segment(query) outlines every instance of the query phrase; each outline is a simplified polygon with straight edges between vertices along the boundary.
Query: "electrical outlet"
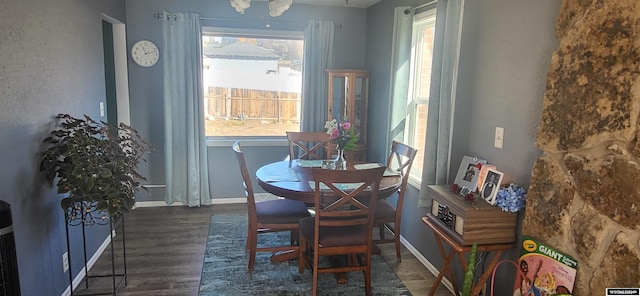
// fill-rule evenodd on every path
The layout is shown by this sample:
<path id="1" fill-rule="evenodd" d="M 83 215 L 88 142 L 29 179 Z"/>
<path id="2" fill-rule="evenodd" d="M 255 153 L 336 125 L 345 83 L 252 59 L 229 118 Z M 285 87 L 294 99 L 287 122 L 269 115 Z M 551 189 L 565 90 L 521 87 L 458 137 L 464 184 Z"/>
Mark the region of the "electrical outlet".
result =
<path id="1" fill-rule="evenodd" d="M 496 148 L 502 149 L 503 148 L 504 132 L 504 128 L 500 127 L 496 127 L 495 131 L 494 146 Z"/>
<path id="2" fill-rule="evenodd" d="M 69 265 L 68 254 L 66 251 L 62 256 L 62 260 L 63 272 L 67 272 L 69 269 Z"/>

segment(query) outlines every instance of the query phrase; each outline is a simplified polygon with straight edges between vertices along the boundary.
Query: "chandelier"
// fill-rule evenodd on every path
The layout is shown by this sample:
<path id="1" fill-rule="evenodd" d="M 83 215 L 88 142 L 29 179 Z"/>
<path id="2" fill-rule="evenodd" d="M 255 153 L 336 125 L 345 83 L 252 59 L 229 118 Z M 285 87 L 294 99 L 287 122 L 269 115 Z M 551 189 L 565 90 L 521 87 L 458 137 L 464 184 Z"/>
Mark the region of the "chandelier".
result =
<path id="1" fill-rule="evenodd" d="M 273 17 L 279 16 L 287 10 L 288 10 L 291 4 L 292 4 L 292 0 L 268 0 L 269 10 L 269 15 Z M 250 7 L 251 0 L 230 0 L 231 6 L 235 8 L 238 13 L 244 14 L 245 10 Z"/>

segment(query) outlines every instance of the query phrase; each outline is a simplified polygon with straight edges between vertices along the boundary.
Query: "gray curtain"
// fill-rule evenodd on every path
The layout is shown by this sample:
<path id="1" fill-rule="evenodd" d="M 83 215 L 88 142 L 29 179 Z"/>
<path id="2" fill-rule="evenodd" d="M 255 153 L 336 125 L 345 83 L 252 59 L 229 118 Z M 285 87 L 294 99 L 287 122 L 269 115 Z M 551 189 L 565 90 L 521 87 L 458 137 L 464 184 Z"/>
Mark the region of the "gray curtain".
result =
<path id="1" fill-rule="evenodd" d="M 404 141 L 404 131 L 407 115 L 407 105 L 410 81 L 411 51 L 412 39 L 413 13 L 404 13 L 412 7 L 406 6 L 404 7 L 396 7 L 394 13 L 394 23 L 392 41 L 392 54 L 390 92 L 391 99 L 389 109 L 389 133 L 387 137 L 389 144 L 394 140 Z"/>
<path id="2" fill-rule="evenodd" d="M 428 109 L 427 133 L 425 145 L 425 153 L 419 205 L 425 207 L 431 206 L 428 202 L 427 186 L 433 184 L 444 184 L 448 182 L 451 142 L 453 123 L 453 110 L 455 98 L 455 92 L 460 49 L 460 38 L 463 18 L 464 0 L 438 0 L 436 17 L 430 97 Z"/>
<path id="3" fill-rule="evenodd" d="M 210 197 L 208 177 L 207 156 L 204 127 L 204 108 L 202 78 L 202 33 L 199 15 L 194 13 L 169 13 L 165 11 L 163 22 L 163 55 L 165 136 L 166 190 L 165 201 L 169 204 L 180 202 L 191 207 L 210 204 Z"/>
<path id="4" fill-rule="evenodd" d="M 301 131 L 324 131 L 324 126 L 328 116 L 327 111 L 328 106 L 327 99 L 327 76 L 324 69 L 332 68 L 334 64 L 334 23 L 330 21 L 322 21 L 310 20 L 305 28 L 304 37 L 304 58 L 303 81 L 301 110 L 302 114 Z"/>

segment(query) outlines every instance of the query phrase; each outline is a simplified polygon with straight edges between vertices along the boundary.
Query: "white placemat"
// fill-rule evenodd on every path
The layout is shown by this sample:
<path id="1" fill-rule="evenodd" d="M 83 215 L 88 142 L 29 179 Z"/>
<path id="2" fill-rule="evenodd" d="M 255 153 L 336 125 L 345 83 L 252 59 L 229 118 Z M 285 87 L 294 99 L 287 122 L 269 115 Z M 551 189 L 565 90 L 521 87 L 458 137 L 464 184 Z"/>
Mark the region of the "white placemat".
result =
<path id="1" fill-rule="evenodd" d="M 362 164 L 358 164 L 354 165 L 354 168 L 358 170 L 370 169 L 379 167 L 384 165 L 378 163 L 364 163 Z M 386 168 L 385 173 L 384 171 L 383 176 L 399 176 L 400 174 L 399 172 Z"/>
<path id="2" fill-rule="evenodd" d="M 362 183 L 337 183 L 333 184 L 338 188 L 344 191 L 350 191 L 356 189 L 364 184 L 364 183 L 360 182 Z M 330 188 L 326 185 L 324 183 L 320 183 L 320 190 L 330 190 Z M 308 181 L 309 185 L 311 189 L 315 189 L 315 182 L 313 181 Z"/>
<path id="3" fill-rule="evenodd" d="M 321 167 L 322 165 L 322 160 L 304 160 L 298 159 L 297 162 L 300 167 Z"/>

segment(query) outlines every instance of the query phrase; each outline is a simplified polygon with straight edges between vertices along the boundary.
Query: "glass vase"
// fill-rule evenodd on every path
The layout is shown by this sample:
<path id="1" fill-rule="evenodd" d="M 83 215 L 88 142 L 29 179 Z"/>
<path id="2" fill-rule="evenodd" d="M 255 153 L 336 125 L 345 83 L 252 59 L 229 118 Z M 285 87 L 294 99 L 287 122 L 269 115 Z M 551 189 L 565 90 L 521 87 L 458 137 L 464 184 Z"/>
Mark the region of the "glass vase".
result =
<path id="1" fill-rule="evenodd" d="M 338 170 L 346 170 L 347 168 L 347 164 L 346 160 L 344 156 L 344 151 L 342 148 L 341 150 L 339 146 L 337 148 L 337 155 L 335 159 L 334 158 L 335 165 L 335 169 Z"/>

